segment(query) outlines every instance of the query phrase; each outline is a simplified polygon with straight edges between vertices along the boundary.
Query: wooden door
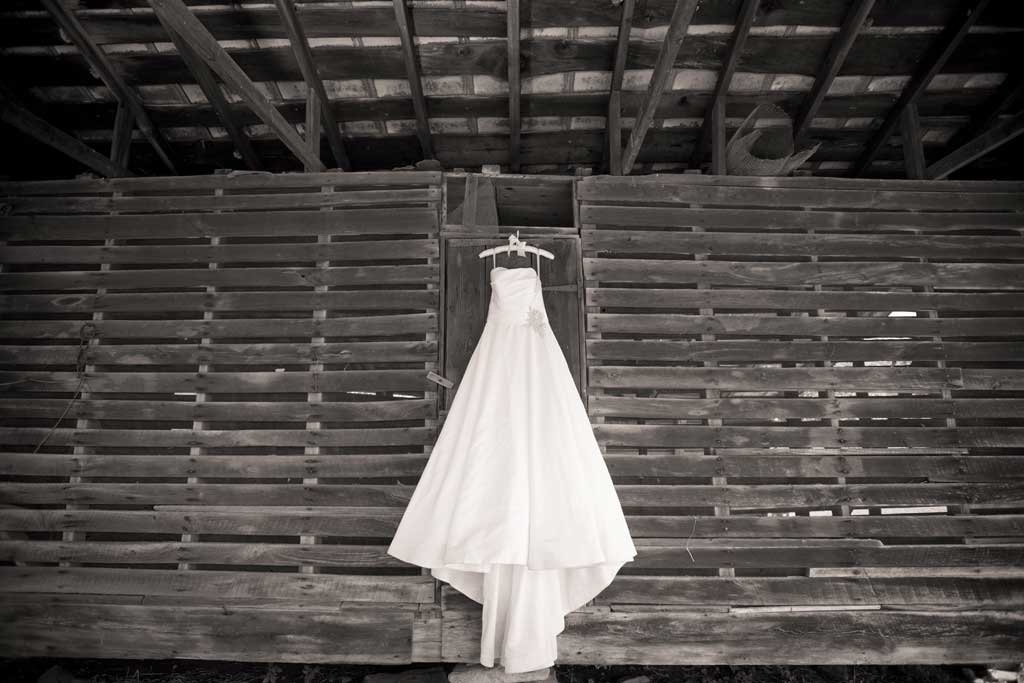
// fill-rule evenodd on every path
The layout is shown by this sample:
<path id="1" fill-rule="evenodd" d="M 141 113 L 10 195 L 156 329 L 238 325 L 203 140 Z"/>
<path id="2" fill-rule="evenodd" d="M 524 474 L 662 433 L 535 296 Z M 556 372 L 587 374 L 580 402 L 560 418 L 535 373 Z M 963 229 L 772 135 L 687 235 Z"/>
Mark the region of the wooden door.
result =
<path id="1" fill-rule="evenodd" d="M 484 326 L 491 294 L 489 279 L 491 259 L 479 259 L 480 250 L 501 244 L 501 237 L 481 238 L 445 238 L 445 279 L 444 375 L 457 385 L 446 393 L 445 407 L 449 406 Z M 580 242 L 577 236 L 531 236 L 527 242 L 553 252 L 555 260 L 542 259 L 541 274 L 544 301 L 550 323 L 584 400 L 586 383 L 583 347 L 583 292 Z M 524 258 L 500 255 L 497 264 L 511 268 L 535 265 L 534 257 Z"/>

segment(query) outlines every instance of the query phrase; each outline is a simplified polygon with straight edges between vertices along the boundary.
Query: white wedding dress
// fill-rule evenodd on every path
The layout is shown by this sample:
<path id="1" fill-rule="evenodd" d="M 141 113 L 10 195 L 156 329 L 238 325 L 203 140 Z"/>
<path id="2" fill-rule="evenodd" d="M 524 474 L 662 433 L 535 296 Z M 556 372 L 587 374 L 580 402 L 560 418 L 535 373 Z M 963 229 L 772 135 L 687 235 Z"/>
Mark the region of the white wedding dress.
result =
<path id="1" fill-rule="evenodd" d="M 557 634 L 565 630 L 564 616 L 592 600 L 636 554 L 615 489 L 563 353 L 547 321 L 539 273 L 532 268 L 497 268 L 490 271 L 492 291 L 486 323 L 455 395 L 446 420 L 387 552 L 400 560 L 431 569 L 432 574 L 483 606 L 479 663 L 492 668 L 498 660 L 509 674 L 553 666 L 557 656 Z"/>

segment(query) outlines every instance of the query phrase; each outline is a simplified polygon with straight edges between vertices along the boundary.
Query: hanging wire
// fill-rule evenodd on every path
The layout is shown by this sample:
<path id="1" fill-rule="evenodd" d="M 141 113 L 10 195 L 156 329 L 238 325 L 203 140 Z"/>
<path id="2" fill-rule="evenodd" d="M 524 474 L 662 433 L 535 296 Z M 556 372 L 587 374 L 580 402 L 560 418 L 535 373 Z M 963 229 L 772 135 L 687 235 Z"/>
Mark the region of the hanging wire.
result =
<path id="1" fill-rule="evenodd" d="M 96 337 L 98 331 L 94 323 L 86 322 L 80 327 L 78 352 L 76 359 L 76 375 L 79 381 L 72 396 L 61 415 L 47 433 L 33 450 L 33 454 L 37 453 L 51 436 L 68 414 L 85 387 L 88 350 L 90 340 Z"/>

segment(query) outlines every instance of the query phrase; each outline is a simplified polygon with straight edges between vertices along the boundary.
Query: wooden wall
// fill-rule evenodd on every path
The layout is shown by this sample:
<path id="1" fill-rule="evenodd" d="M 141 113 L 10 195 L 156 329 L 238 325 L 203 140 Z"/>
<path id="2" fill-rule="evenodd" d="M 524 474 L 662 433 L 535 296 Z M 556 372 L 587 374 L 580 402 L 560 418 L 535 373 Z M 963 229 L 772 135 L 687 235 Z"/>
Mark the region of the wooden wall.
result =
<path id="1" fill-rule="evenodd" d="M 558 179 L 394 172 L 48 182 L 0 186 L 0 262 L 0 649 L 4 654 L 344 662 L 474 661 L 478 656 L 479 606 L 384 552 L 444 416 L 442 390 L 426 378 L 430 370 L 456 377 L 487 303 L 476 249 L 514 232 L 560 249 L 559 271 L 545 270 L 545 302 L 584 393 L 640 554 L 594 602 L 570 616 L 559 646 L 561 663 L 929 663 L 1015 659 L 1024 645 L 1024 273 L 1024 188 L 1020 184 L 673 177 Z"/>

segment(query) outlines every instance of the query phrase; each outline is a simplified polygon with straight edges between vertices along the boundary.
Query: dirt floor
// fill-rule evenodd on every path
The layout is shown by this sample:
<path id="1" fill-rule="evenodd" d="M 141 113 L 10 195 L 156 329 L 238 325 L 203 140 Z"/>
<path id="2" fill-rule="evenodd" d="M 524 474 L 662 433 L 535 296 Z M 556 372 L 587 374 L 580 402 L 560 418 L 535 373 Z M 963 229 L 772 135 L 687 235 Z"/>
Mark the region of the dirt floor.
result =
<path id="1" fill-rule="evenodd" d="M 33 659 L 0 660 L 0 681 L 7 683 L 362 683 L 380 683 L 435 683 L 445 680 L 445 675 L 454 665 L 349 666 L 284 664 L 263 664 L 177 660 Z M 898 667 L 866 666 L 831 667 L 714 666 L 704 667 L 669 666 L 558 666 L 555 673 L 559 683 L 966 683 L 985 678 L 985 667 L 945 666 L 908 666 Z"/>

